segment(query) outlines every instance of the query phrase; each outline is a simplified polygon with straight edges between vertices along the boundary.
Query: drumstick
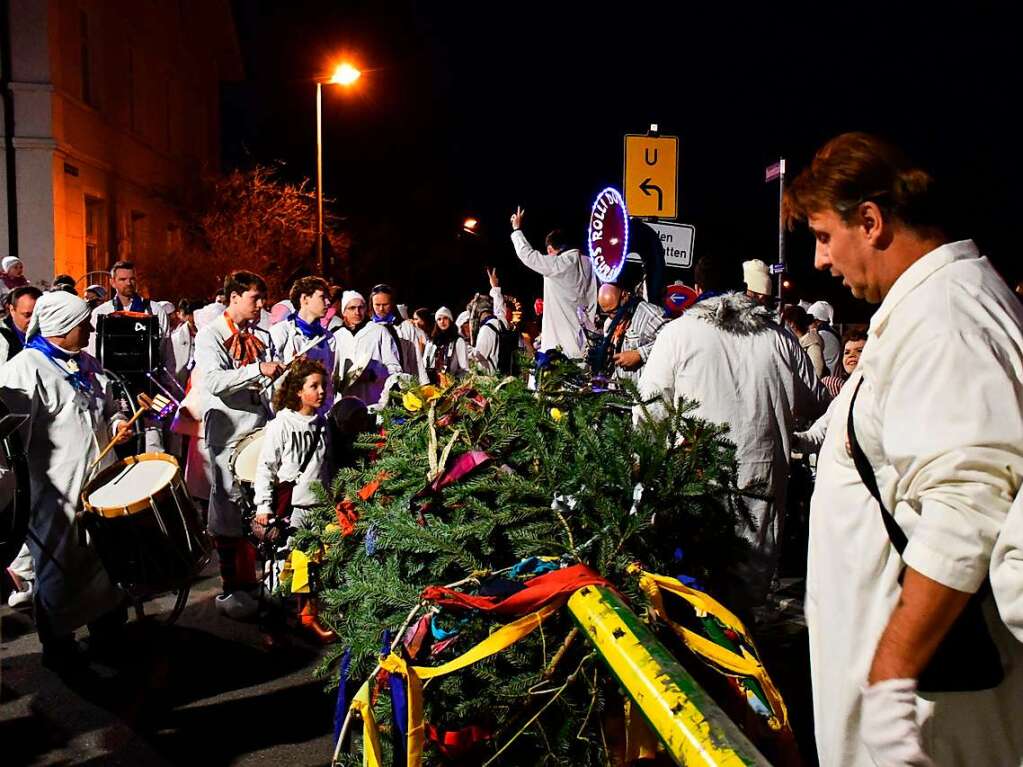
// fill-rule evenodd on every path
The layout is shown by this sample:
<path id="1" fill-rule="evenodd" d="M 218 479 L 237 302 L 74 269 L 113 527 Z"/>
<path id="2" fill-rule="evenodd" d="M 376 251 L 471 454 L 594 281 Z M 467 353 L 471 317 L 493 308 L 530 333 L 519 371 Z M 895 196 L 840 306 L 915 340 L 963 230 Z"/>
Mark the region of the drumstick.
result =
<path id="1" fill-rule="evenodd" d="M 261 391 L 264 392 L 273 386 L 275 382 L 285 375 L 290 367 L 295 364 L 296 361 L 325 340 L 326 336 L 320 336 L 311 339 L 298 351 L 291 361 L 284 366 L 280 375 L 262 387 Z"/>
<path id="2" fill-rule="evenodd" d="M 136 421 L 149 410 L 155 407 L 154 400 L 147 395 L 143 393 L 138 395 L 138 402 L 140 406 L 131 419 L 126 422 L 126 428 L 133 426 Z M 116 439 L 112 439 L 102 451 L 95 461 L 89 466 L 88 471 L 91 472 L 102 460 L 117 443 Z"/>

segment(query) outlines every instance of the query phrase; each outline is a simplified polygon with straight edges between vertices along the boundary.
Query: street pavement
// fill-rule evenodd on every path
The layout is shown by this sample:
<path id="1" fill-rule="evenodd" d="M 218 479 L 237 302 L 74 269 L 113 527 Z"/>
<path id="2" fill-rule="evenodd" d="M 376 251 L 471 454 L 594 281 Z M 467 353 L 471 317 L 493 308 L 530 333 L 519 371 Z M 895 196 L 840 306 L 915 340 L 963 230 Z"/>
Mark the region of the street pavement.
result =
<path id="1" fill-rule="evenodd" d="M 312 675 L 323 649 L 292 633 L 287 647 L 268 649 L 256 623 L 238 623 L 218 615 L 213 603 L 220 586 L 213 567 L 194 585 L 187 606 L 175 624 L 169 626 L 134 619 L 126 626 L 123 647 L 101 663 L 93 662 L 91 675 L 70 685 L 41 665 L 41 649 L 30 616 L 4 607 L 0 612 L 0 764 L 9 767 L 25 765 L 124 765 L 212 767 L 223 765 L 328 765 L 332 751 L 333 696 L 324 693 L 324 682 Z M 158 618 L 172 608 L 171 597 L 147 603 L 146 614 Z"/>

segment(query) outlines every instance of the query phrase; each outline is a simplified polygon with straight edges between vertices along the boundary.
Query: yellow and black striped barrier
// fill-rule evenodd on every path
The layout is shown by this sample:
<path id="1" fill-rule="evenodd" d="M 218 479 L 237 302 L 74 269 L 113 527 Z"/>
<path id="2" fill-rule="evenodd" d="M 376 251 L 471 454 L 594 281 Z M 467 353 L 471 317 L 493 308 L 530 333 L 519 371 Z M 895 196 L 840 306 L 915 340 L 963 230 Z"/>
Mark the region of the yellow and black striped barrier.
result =
<path id="1" fill-rule="evenodd" d="M 566 603 L 573 616 L 675 762 L 679 765 L 709 767 L 771 767 L 766 759 L 613 590 L 603 586 L 586 586 L 573 594 Z"/>

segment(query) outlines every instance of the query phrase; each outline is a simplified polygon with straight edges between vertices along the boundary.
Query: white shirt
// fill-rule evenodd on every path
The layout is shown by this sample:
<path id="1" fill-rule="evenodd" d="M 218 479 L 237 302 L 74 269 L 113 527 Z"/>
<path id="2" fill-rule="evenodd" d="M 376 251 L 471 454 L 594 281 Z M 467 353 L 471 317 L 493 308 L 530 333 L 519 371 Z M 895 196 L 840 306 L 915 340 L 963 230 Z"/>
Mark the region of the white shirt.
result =
<path id="1" fill-rule="evenodd" d="M 297 326 L 293 319 L 285 319 L 271 326 L 270 333 L 279 360 L 287 366 L 295 357 L 310 341 Z M 326 388 L 326 395 L 321 412 L 326 413 L 334 403 L 333 388 L 333 381 L 336 364 L 336 341 L 333 334 L 324 331 L 321 343 L 308 350 L 305 355 L 307 359 L 318 361 L 323 365 L 327 373 Z M 283 385 L 286 376 L 281 376 L 275 383 L 275 390 Z"/>
<path id="2" fill-rule="evenodd" d="M 387 329 L 368 320 L 354 335 L 345 325 L 334 333 L 337 352 L 336 360 L 338 377 L 343 381 L 349 369 L 353 366 L 369 361 L 361 375 L 346 389 L 337 391 L 337 396 L 356 396 L 368 406 L 376 405 L 381 399 L 389 377 L 402 374 L 397 345 Z"/>
<path id="3" fill-rule="evenodd" d="M 157 317 L 161 341 L 160 348 L 163 359 L 168 359 L 169 354 L 167 340 L 170 335 L 170 318 L 160 305 L 155 301 L 148 300 L 148 313 Z M 118 311 L 127 310 L 130 306 L 130 302 L 122 302 L 122 308 L 118 309 L 110 299 L 101 303 L 92 312 L 91 321 L 94 328 L 98 328 L 98 318 Z M 85 350 L 91 355 L 95 357 L 97 334 L 93 333 L 90 337 L 89 344 Z"/>
<path id="4" fill-rule="evenodd" d="M 314 506 L 320 502 L 311 487 L 317 480 L 329 487 L 329 469 L 327 465 L 326 424 L 322 416 L 306 416 L 286 408 L 281 410 L 266 428 L 257 465 L 254 486 L 254 499 L 259 513 L 271 513 L 272 490 L 277 482 L 291 482 L 295 484 L 292 494 L 292 505 L 300 507 Z M 321 428 L 317 429 L 317 418 Z M 303 469 L 308 454 L 308 461 Z"/>
<path id="5" fill-rule="evenodd" d="M 194 356 L 194 338 L 189 325 L 186 321 L 180 325 L 171 332 L 169 347 L 170 355 L 166 362 L 168 370 L 176 379 L 183 388 L 186 384 L 190 373 Z"/>
<path id="6" fill-rule="evenodd" d="M 201 372 L 199 379 L 205 396 L 204 407 L 204 437 L 209 445 L 219 447 L 229 446 L 252 431 L 263 426 L 271 415 L 269 387 L 270 379 L 262 375 L 259 368 L 261 362 L 275 360 L 276 353 L 268 333 L 258 328 L 249 329 L 267 346 L 258 361 L 245 365 L 238 365 L 227 352 L 225 344 L 232 335 L 225 314 L 220 314 L 217 318 L 200 330 L 195 337 L 195 368 Z"/>
<path id="7" fill-rule="evenodd" d="M 579 316 L 580 311 L 589 318 L 595 314 L 597 290 L 597 282 L 592 269 L 591 261 L 577 249 L 570 249 L 554 256 L 547 255 L 533 249 L 521 230 L 514 230 L 511 236 L 517 257 L 527 267 L 543 276 L 543 294 L 544 306 L 541 328 L 542 352 L 560 347 L 567 358 L 574 359 L 585 357 L 586 342 Z"/>
<path id="8" fill-rule="evenodd" d="M 897 279 L 870 322 L 869 337 L 856 370 L 840 391 L 818 460 L 816 488 L 811 502 L 806 611 L 809 632 L 816 735 L 821 765 L 873 765 L 859 738 L 861 694 L 877 644 L 898 599 L 901 562 L 886 533 L 877 504 L 861 482 L 846 444 L 849 404 L 861 378 L 865 379 L 854 406 L 857 438 L 873 468 L 883 500 L 909 538 L 904 564 L 949 588 L 974 592 L 987 574 L 989 558 L 1023 474 L 1023 314 L 1018 301 L 971 240 L 945 244 L 919 259 Z M 923 726 L 924 748 L 939 765 L 1021 765 L 1023 725 L 1018 708 L 1023 695 L 1021 647 L 999 623 L 992 631 L 996 644 L 1016 658 L 1005 682 L 993 691 L 928 696 L 918 700 L 918 719 Z"/>
<path id="9" fill-rule="evenodd" d="M 459 377 L 469 371 L 469 347 L 463 337 L 459 336 L 453 341 L 453 347 L 448 349 L 448 359 L 443 372 L 455 377 Z M 424 355 L 425 364 L 429 370 L 436 370 L 437 358 L 439 347 L 432 340 L 427 343 Z"/>
<path id="10" fill-rule="evenodd" d="M 111 451 L 91 474 L 88 468 L 107 444 L 120 417 L 114 390 L 94 359 L 83 351 L 71 360 L 93 381 L 90 393 L 77 390 L 66 380 L 70 370 L 66 362 L 52 360 L 38 350 L 27 348 L 0 367 L 0 395 L 12 413 L 29 414 L 30 420 L 20 429 L 30 474 L 32 508 L 28 527 L 33 535 L 28 541 L 36 566 L 36 587 L 57 633 L 69 632 L 115 607 L 122 596 L 112 585 L 92 545 L 80 546 L 73 521 L 80 508 L 80 494 L 92 476 L 117 461 Z"/>
<path id="11" fill-rule="evenodd" d="M 791 439 L 796 416 L 813 417 L 825 409 L 830 397 L 813 371 L 808 358 L 791 335 L 769 320 L 768 312 L 742 293 L 731 293 L 706 299 L 661 328 L 637 384 L 644 402 L 658 395 L 676 406 L 683 397 L 699 403 L 693 415 L 729 427 L 728 439 L 735 443 L 739 486 L 756 494 L 743 496 L 752 525 L 741 519 L 737 530 L 753 544 L 752 573 L 746 580 L 752 605 L 764 601 L 777 562 L 785 503 Z M 660 409 L 651 405 L 650 412 L 656 417 Z"/>

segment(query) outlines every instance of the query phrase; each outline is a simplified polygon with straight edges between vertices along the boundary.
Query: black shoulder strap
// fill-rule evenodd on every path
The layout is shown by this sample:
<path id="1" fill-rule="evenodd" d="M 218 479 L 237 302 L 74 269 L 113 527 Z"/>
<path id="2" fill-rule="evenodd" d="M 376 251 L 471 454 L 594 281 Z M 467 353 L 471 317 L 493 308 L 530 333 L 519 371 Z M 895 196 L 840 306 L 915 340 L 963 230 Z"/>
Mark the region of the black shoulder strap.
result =
<path id="1" fill-rule="evenodd" d="M 321 436 L 323 425 L 323 415 L 317 415 L 316 420 L 316 430 L 310 447 L 307 451 L 300 468 L 300 475 L 304 473 L 317 449 Z"/>
<path id="2" fill-rule="evenodd" d="M 862 481 L 878 504 L 881 512 L 883 522 L 892 545 L 901 557 L 908 543 L 907 537 L 893 516 L 887 509 L 882 501 L 874 472 L 856 437 L 854 422 L 854 410 L 856 399 L 864 380 L 861 376 L 850 403 L 847 420 L 847 432 L 851 454 L 858 473 Z"/>

